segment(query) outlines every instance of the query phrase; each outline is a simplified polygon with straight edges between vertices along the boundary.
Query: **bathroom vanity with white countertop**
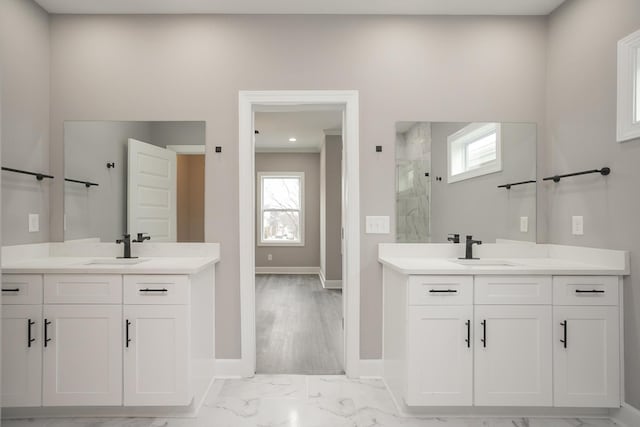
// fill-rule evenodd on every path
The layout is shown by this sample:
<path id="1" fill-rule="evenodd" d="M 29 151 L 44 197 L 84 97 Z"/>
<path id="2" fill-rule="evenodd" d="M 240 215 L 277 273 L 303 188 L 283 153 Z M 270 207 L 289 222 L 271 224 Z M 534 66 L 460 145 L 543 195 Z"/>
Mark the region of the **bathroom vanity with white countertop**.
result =
<path id="1" fill-rule="evenodd" d="M 379 261 L 383 267 L 383 289 L 384 322 L 383 341 L 384 378 L 401 410 L 407 412 L 421 411 L 460 414 L 504 412 L 507 406 L 531 413 L 538 407 L 546 415 L 571 409 L 575 413 L 591 413 L 621 406 L 623 399 L 623 340 L 622 326 L 623 276 L 629 274 L 628 252 L 620 251 L 524 243 L 520 244 L 486 244 L 473 249 L 480 260 L 458 260 L 464 253 L 464 245 L 444 244 L 380 244 Z"/>
<path id="2" fill-rule="evenodd" d="M 214 378 L 214 317 L 215 265 L 220 259 L 219 244 L 147 243 L 135 247 L 136 259 L 117 259 L 123 249 L 114 244 L 90 242 L 71 242 L 7 247 L 2 248 L 2 349 L 2 388 L 3 416 L 72 415 L 120 415 L 195 414 Z"/>

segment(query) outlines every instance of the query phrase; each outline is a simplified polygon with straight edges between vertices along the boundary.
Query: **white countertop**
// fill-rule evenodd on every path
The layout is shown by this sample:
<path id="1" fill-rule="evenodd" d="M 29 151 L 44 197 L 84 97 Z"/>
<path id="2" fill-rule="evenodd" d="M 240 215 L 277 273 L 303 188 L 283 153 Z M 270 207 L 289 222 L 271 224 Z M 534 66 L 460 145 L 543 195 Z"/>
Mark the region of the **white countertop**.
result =
<path id="1" fill-rule="evenodd" d="M 31 258 L 20 260 L 15 260 L 2 264 L 2 274 L 9 274 L 178 274 L 189 275 L 196 274 L 219 261 L 219 257 L 142 257 L 138 259 L 142 262 L 137 264 L 125 265 L 99 264 L 87 265 L 92 262 L 103 260 L 114 260 L 114 257 L 68 257 L 53 257 Z"/>
<path id="2" fill-rule="evenodd" d="M 624 269 L 616 269 L 608 266 L 583 263 L 564 259 L 542 258 L 484 258 L 479 261 L 487 264 L 493 262 L 511 264 L 509 265 L 463 265 L 456 263 L 457 259 L 409 257 L 380 257 L 378 262 L 403 274 L 456 275 L 552 275 L 556 274 L 569 275 L 626 275 Z"/>

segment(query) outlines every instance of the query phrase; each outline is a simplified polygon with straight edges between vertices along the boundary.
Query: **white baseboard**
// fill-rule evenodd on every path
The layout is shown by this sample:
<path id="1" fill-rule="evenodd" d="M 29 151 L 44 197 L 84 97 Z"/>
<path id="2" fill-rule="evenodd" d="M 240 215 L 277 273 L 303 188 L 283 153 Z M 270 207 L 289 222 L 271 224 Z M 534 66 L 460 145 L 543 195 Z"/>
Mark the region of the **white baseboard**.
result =
<path id="1" fill-rule="evenodd" d="M 342 289 L 342 280 L 327 280 L 324 275 L 324 274 L 321 269 L 318 274 L 322 285 L 324 289 Z"/>
<path id="2" fill-rule="evenodd" d="M 383 374 L 383 359 L 361 359 L 359 369 L 360 378 L 382 378 Z"/>
<path id="3" fill-rule="evenodd" d="M 320 270 L 320 267 L 255 267 L 255 273 L 258 274 L 319 274 Z"/>
<path id="4" fill-rule="evenodd" d="M 215 376 L 222 379 L 227 378 L 240 378 L 244 377 L 245 369 L 244 364 L 242 359 L 217 359 L 215 367 Z"/>
<path id="5" fill-rule="evenodd" d="M 618 423 L 626 427 L 633 427 L 640 426 L 640 410 L 626 403 L 623 403 L 620 409 L 611 409 L 610 414 L 611 418 L 615 420 Z"/>

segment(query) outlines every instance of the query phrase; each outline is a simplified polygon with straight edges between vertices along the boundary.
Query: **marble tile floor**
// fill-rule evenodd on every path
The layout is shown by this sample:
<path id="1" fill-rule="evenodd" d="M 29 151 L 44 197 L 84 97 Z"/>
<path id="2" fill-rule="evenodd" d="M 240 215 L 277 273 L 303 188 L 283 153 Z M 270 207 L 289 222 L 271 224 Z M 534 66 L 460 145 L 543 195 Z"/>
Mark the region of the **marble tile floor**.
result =
<path id="1" fill-rule="evenodd" d="M 44 419 L 2 420 L 2 427 L 311 427 L 511 427 L 613 427 L 619 425 L 608 419 L 580 419 L 472 418 L 404 418 L 398 416 L 390 396 L 382 381 L 374 379 L 360 380 L 351 380 L 342 376 L 258 375 L 253 378 L 220 380 L 212 388 L 197 418 L 175 418 L 159 419 L 146 418 Z"/>

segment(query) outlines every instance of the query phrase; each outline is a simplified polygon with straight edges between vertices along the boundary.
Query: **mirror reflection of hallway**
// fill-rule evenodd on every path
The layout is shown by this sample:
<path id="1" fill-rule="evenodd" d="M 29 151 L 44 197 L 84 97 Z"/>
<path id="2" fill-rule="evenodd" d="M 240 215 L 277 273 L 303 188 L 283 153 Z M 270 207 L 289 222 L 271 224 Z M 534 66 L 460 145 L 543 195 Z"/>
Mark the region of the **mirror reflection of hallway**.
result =
<path id="1" fill-rule="evenodd" d="M 344 374 L 344 337 L 343 324 L 341 224 L 342 210 L 342 111 L 335 110 L 318 110 L 259 112 L 255 113 L 256 244 L 255 253 L 256 267 L 256 374 Z"/>

